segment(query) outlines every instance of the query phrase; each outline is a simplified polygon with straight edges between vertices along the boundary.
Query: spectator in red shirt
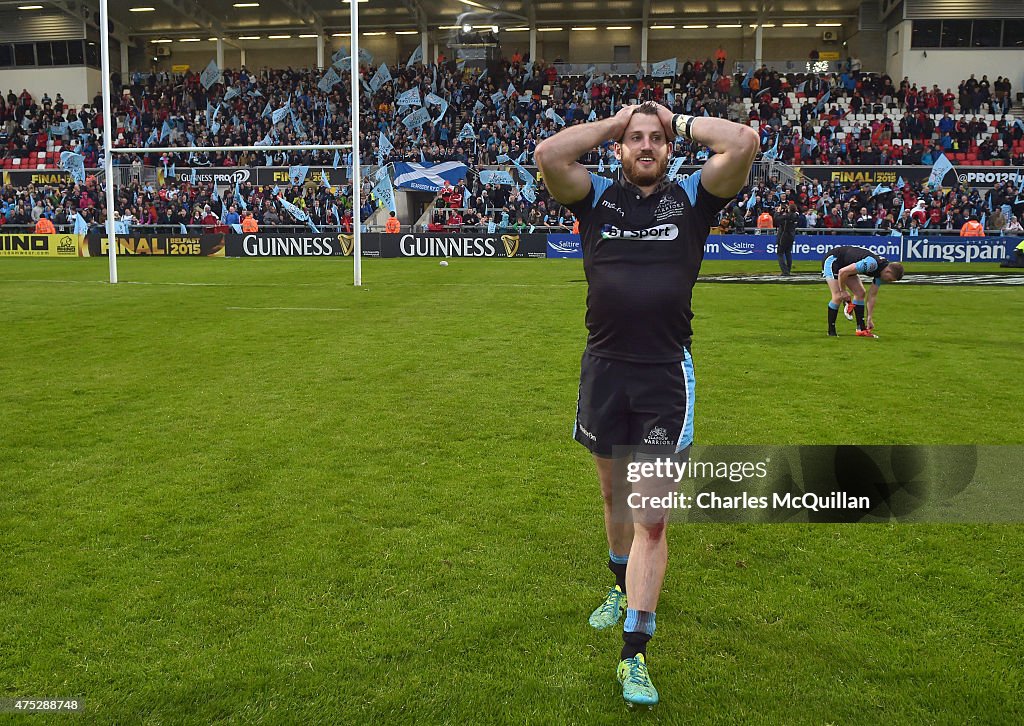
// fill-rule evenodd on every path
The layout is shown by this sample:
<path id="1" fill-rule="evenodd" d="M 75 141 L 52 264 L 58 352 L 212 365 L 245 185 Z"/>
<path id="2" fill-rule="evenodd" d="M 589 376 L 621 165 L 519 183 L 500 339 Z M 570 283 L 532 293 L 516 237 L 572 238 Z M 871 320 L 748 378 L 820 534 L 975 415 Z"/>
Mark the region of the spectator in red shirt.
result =
<path id="1" fill-rule="evenodd" d="M 204 208 L 204 215 L 201 221 L 205 232 L 210 233 L 215 232 L 216 228 L 220 223 L 220 220 L 213 214 L 210 206 L 206 205 Z"/>
<path id="2" fill-rule="evenodd" d="M 447 228 L 452 231 L 457 232 L 461 230 L 463 223 L 463 219 L 460 213 L 456 210 L 449 215 L 447 221 Z"/>

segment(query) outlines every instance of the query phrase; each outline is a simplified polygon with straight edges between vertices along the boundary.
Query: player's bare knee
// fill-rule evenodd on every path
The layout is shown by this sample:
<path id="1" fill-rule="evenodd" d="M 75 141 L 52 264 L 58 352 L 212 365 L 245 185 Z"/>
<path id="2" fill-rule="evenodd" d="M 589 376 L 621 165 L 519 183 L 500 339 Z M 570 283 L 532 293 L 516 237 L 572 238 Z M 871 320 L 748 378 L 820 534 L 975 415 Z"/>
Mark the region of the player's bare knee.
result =
<path id="1" fill-rule="evenodd" d="M 665 515 L 661 514 L 658 517 L 652 517 L 648 522 L 636 522 L 635 527 L 637 531 L 637 535 L 645 538 L 650 542 L 658 542 L 664 538 L 667 519 Z"/>

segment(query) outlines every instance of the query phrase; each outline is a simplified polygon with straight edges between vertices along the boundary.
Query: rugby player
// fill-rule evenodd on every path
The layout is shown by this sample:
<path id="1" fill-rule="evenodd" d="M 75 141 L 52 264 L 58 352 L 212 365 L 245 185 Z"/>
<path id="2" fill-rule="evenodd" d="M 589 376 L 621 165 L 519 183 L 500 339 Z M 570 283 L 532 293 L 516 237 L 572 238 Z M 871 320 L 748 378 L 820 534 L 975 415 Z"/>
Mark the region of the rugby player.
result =
<path id="1" fill-rule="evenodd" d="M 857 246 L 841 246 L 832 249 L 826 254 L 823 264 L 822 277 L 826 280 L 831 292 L 831 299 L 828 304 L 828 336 L 837 337 L 835 325 L 840 305 L 845 305 L 844 313 L 849 320 L 856 317 L 857 337 L 875 337 L 873 316 L 879 288 L 883 282 L 894 282 L 902 279 L 904 272 L 903 264 L 892 262 L 866 248 Z M 867 292 L 858 276 L 862 274 L 871 277 L 872 281 Z"/>

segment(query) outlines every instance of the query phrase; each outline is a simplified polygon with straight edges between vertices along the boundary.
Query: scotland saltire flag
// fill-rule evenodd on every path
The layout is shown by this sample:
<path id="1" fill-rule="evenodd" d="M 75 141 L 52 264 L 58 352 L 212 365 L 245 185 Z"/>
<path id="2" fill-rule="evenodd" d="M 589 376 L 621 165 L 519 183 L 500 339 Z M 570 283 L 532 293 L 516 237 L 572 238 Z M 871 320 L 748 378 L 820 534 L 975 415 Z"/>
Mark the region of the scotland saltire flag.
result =
<path id="1" fill-rule="evenodd" d="M 212 59 L 208 65 L 200 75 L 200 81 L 204 88 L 207 90 L 220 79 L 220 70 L 215 59 Z"/>
<path id="2" fill-rule="evenodd" d="M 654 77 L 676 76 L 677 58 L 672 58 L 653 64 L 650 75 Z"/>
<path id="3" fill-rule="evenodd" d="M 433 164 L 395 162 L 394 167 L 394 187 L 399 188 L 414 189 L 423 191 L 436 192 L 440 190 L 446 180 L 454 185 L 459 181 L 465 179 L 468 169 L 463 163 L 449 161 Z"/>
<path id="4" fill-rule="evenodd" d="M 931 187 L 935 188 L 940 187 L 946 174 L 954 168 L 952 164 L 948 159 L 945 154 L 940 154 L 938 159 L 934 163 L 927 183 Z"/>

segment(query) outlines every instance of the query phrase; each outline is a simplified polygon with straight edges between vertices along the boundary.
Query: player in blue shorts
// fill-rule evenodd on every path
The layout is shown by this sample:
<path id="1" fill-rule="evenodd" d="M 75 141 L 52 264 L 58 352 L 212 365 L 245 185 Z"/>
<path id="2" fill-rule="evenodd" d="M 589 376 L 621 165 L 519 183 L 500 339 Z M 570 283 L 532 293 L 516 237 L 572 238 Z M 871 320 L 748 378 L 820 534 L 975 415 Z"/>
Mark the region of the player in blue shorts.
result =
<path id="1" fill-rule="evenodd" d="M 823 262 L 822 276 L 827 282 L 831 292 L 831 299 L 828 304 L 828 336 L 833 337 L 837 336 L 835 324 L 841 304 L 847 306 L 846 314 L 849 319 L 856 317 L 857 337 L 876 337 L 872 331 L 874 327 L 873 314 L 877 299 L 878 290 L 883 282 L 893 282 L 901 280 L 905 270 L 900 262 L 892 262 L 866 248 L 857 246 L 842 246 L 829 250 Z M 860 275 L 871 277 L 871 283 L 867 293 L 860 279 Z"/>
<path id="2" fill-rule="evenodd" d="M 623 643 L 616 674 L 629 704 L 653 705 L 660 699 L 648 672 L 646 648 L 655 630 L 655 612 L 667 564 L 666 511 L 652 507 L 625 508 L 630 489 L 621 477 L 630 456 L 686 456 L 693 439 L 694 379 L 691 352 L 691 294 L 702 262 L 705 241 L 719 213 L 745 184 L 760 142 L 754 129 L 719 118 L 676 115 L 656 102 L 624 107 L 613 117 L 566 128 L 537 145 L 535 159 L 554 198 L 569 207 L 578 218 L 588 284 L 586 322 L 589 334 L 582 360 L 575 438 L 593 454 L 604 500 L 605 527 L 615 584 L 589 621 L 598 630 L 616 625 L 624 610 Z M 666 176 L 673 141 L 678 135 L 709 147 L 713 153 L 702 169 L 675 183 Z M 618 180 L 588 172 L 577 159 L 610 140 L 623 168 Z M 634 482 L 632 492 L 653 491 L 672 482 Z"/>

